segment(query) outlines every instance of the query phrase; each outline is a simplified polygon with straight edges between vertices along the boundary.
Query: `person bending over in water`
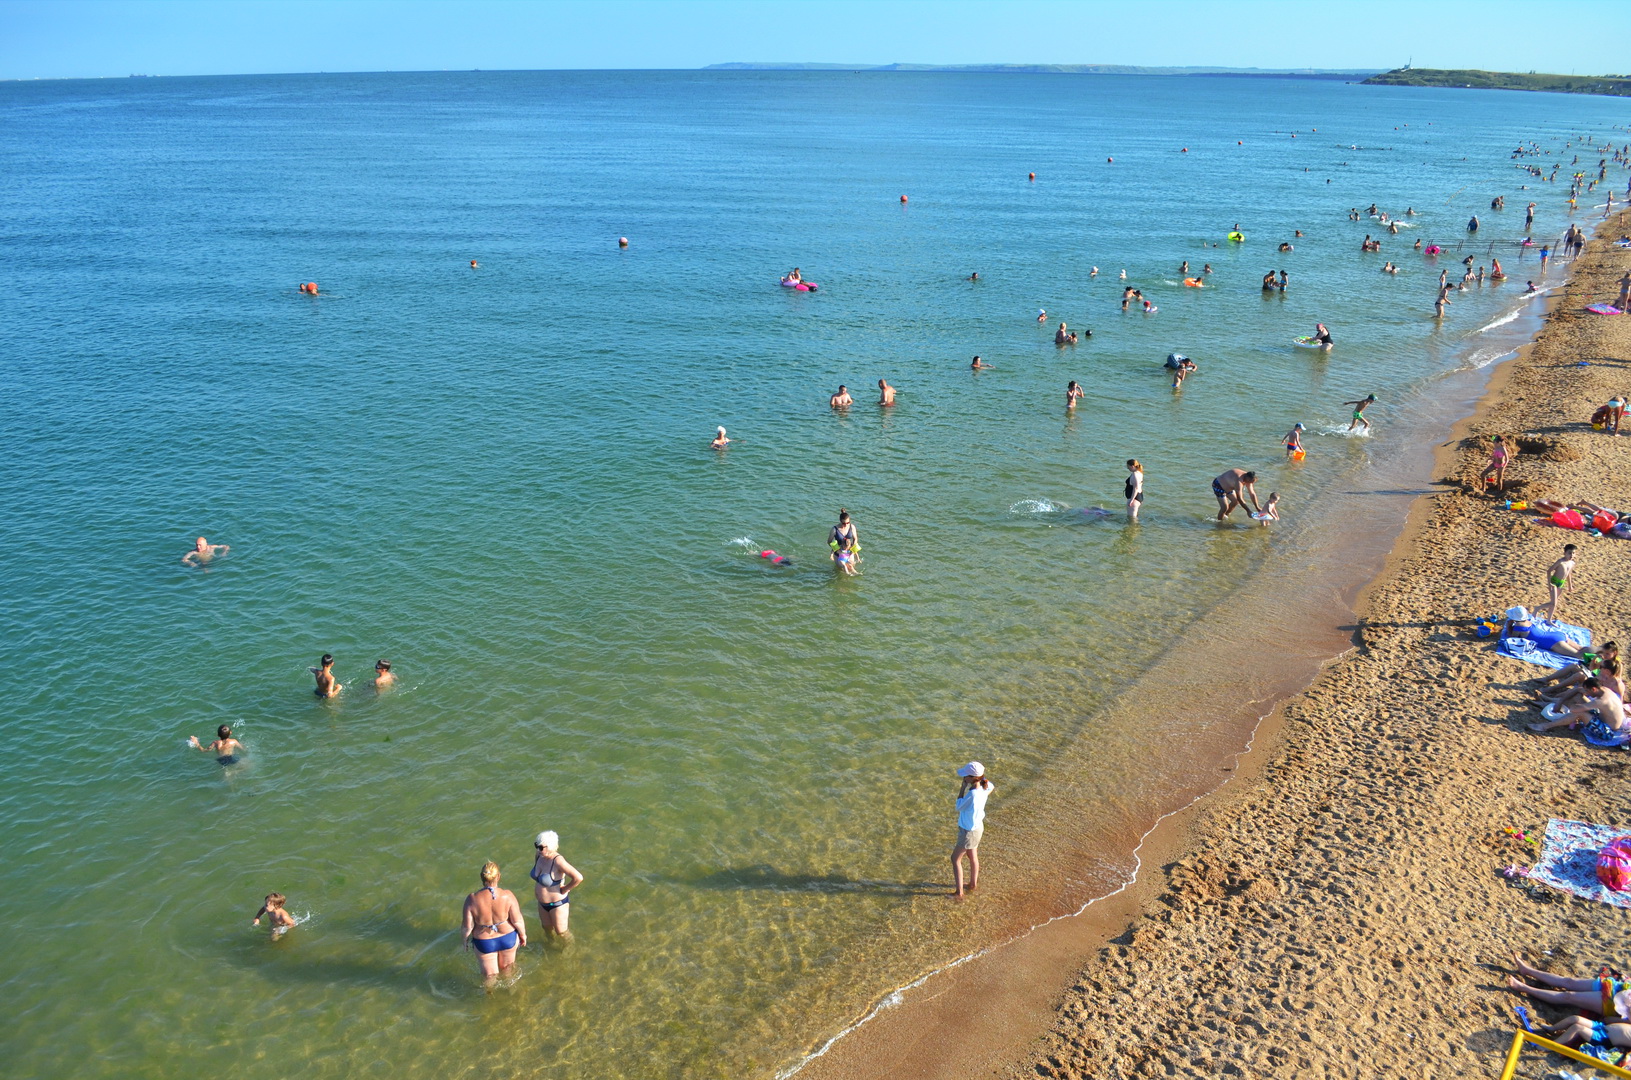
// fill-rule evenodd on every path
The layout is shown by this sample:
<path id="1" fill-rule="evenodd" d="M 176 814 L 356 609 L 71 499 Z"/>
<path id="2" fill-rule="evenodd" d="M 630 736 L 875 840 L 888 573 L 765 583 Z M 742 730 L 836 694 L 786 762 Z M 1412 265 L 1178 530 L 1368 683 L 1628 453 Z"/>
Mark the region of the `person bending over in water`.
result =
<path id="1" fill-rule="evenodd" d="M 831 396 L 830 401 L 831 408 L 837 409 L 846 408 L 853 403 L 853 399 L 847 390 L 847 386 L 841 385 L 836 393 Z"/>
<path id="2" fill-rule="evenodd" d="M 285 910 L 286 898 L 283 894 L 275 892 L 266 896 L 263 905 L 252 920 L 252 927 L 260 926 L 261 917 L 266 917 L 271 927 L 272 938 L 276 939 L 297 925 L 296 920 Z"/>
<path id="3" fill-rule="evenodd" d="M 395 677 L 391 669 L 391 662 L 385 659 L 378 659 L 375 666 L 376 675 L 373 681 L 376 690 L 381 690 L 394 685 Z"/>
<path id="4" fill-rule="evenodd" d="M 894 406 L 896 391 L 885 379 L 880 379 L 878 383 L 880 394 L 880 398 L 878 404 L 881 406 Z"/>
<path id="5" fill-rule="evenodd" d="M 230 546 L 225 544 L 215 545 L 210 545 L 205 537 L 199 536 L 195 542 L 195 547 L 184 555 L 181 560 L 185 565 L 202 565 L 210 561 L 215 557 L 230 550 Z"/>
<path id="6" fill-rule="evenodd" d="M 320 661 L 320 666 L 308 669 L 314 674 L 316 683 L 314 691 L 315 695 L 321 698 L 330 698 L 339 694 L 343 688 L 333 676 L 332 667 L 334 660 L 332 654 L 324 654 Z"/>
<path id="7" fill-rule="evenodd" d="M 1322 323 L 1316 323 L 1316 331 L 1313 337 L 1315 342 L 1320 348 L 1328 350 L 1334 346 L 1334 341 L 1327 327 Z"/>
<path id="8" fill-rule="evenodd" d="M 230 725 L 223 724 L 218 727 L 218 738 L 207 745 L 203 744 L 194 736 L 190 736 L 188 742 L 191 747 L 208 753 L 216 753 L 218 762 L 223 765 L 235 764 L 244 748 L 241 743 L 234 738 Z"/>
<path id="9" fill-rule="evenodd" d="M 1136 522 L 1141 505 L 1144 500 L 1144 475 L 1141 463 L 1135 459 L 1128 459 L 1126 463 L 1129 473 L 1124 485 L 1124 496 L 1126 500 L 1129 522 Z"/>
<path id="10" fill-rule="evenodd" d="M 564 939 L 571 937 L 568 927 L 570 892 L 583 884 L 585 876 L 563 858 L 558 851 L 558 834 L 550 829 L 539 833 L 535 839 L 536 857 L 534 866 L 529 875 L 536 883 L 536 898 L 539 908 L 540 923 L 545 933 Z"/>
<path id="11" fill-rule="evenodd" d="M 1075 380 L 1070 380 L 1067 386 L 1066 393 L 1066 406 L 1067 410 L 1073 410 L 1076 406 L 1077 402 L 1085 393 Z"/>
<path id="12" fill-rule="evenodd" d="M 1219 511 L 1216 520 L 1222 522 L 1236 508 L 1243 506 L 1245 497 L 1249 497 L 1255 511 L 1261 512 L 1262 508 L 1255 493 L 1256 472 L 1235 468 L 1222 473 L 1212 481 L 1212 490 L 1219 503 Z"/>
<path id="13" fill-rule="evenodd" d="M 847 536 L 840 540 L 838 548 L 833 552 L 832 557 L 835 566 L 849 576 L 858 576 L 859 572 L 856 565 L 858 560 L 853 539 Z"/>
<path id="14" fill-rule="evenodd" d="M 527 939 L 522 912 L 513 892 L 497 887 L 500 877 L 499 866 L 488 860 L 480 870 L 481 888 L 466 897 L 463 910 L 463 935 L 465 947 L 478 951 L 481 972 L 488 980 L 513 965 L 517 949 L 526 945 Z"/>
<path id="15" fill-rule="evenodd" d="M 1365 410 L 1376 401 L 1375 394 L 1369 394 L 1366 398 L 1354 401 L 1348 401 L 1341 404 L 1345 406 L 1352 406 L 1354 410 L 1348 431 L 1355 430 L 1356 425 L 1363 424 L 1366 431 L 1370 431 L 1371 425 L 1364 415 Z"/>

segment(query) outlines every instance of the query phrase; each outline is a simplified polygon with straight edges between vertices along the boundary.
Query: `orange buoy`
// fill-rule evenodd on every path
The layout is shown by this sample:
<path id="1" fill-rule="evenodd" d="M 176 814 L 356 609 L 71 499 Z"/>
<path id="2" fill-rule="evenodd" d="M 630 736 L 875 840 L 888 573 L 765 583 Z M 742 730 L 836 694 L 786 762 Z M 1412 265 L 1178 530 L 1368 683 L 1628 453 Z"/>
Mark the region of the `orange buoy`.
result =
<path id="1" fill-rule="evenodd" d="M 1029 180 L 1034 181 L 1037 175 L 1033 172 L 1029 172 Z"/>
<path id="2" fill-rule="evenodd" d="M 625 248 L 629 246 L 629 240 L 625 237 L 619 237 L 619 248 Z"/>
<path id="3" fill-rule="evenodd" d="M 902 194 L 898 200 L 903 204 L 908 202 L 908 195 Z"/>

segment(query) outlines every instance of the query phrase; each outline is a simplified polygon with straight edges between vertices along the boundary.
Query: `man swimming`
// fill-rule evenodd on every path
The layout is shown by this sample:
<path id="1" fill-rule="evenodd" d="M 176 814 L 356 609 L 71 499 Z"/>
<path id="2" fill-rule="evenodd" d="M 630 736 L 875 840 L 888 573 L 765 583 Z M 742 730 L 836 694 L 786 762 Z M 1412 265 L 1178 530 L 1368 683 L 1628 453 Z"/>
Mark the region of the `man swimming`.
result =
<path id="1" fill-rule="evenodd" d="M 381 690 L 395 684 L 395 677 L 391 669 L 391 661 L 384 659 L 378 659 L 375 666 L 376 676 L 373 682 L 376 690 Z"/>
<path id="2" fill-rule="evenodd" d="M 975 355 L 972 360 L 970 368 L 974 371 L 988 370 L 994 366 L 984 363 L 979 355 Z"/>
<path id="3" fill-rule="evenodd" d="M 846 408 L 853 403 L 853 399 L 847 390 L 847 386 L 841 385 L 836 393 L 831 396 L 830 401 L 830 407 L 834 409 Z"/>
<path id="4" fill-rule="evenodd" d="M 314 674 L 316 682 L 314 691 L 315 695 L 321 698 L 330 698 L 339 694 L 343 688 L 333 676 L 332 667 L 334 660 L 332 654 L 324 654 L 320 661 L 320 666 L 308 669 Z"/>
<path id="5" fill-rule="evenodd" d="M 230 725 L 223 724 L 218 727 L 218 738 L 207 745 L 203 744 L 194 736 L 189 736 L 188 745 L 203 752 L 216 753 L 218 764 L 229 765 L 237 763 L 239 753 L 244 749 L 241 743 L 234 738 Z"/>
<path id="6" fill-rule="evenodd" d="M 1219 511 L 1216 520 L 1222 522 L 1236 508 L 1243 506 L 1245 497 L 1249 497 L 1254 510 L 1258 512 L 1263 511 L 1255 492 L 1256 472 L 1235 468 L 1222 473 L 1212 481 L 1212 490 L 1219 503 Z"/>
<path id="7" fill-rule="evenodd" d="M 895 402 L 896 390 L 885 379 L 881 379 L 877 382 L 880 390 L 880 398 L 878 404 L 881 406 L 893 406 Z"/>
<path id="8" fill-rule="evenodd" d="M 186 565 L 202 565 L 210 561 L 216 556 L 230 550 L 230 546 L 225 544 L 215 545 L 210 545 L 205 537 L 199 536 L 195 542 L 195 547 L 184 555 L 181 560 Z"/>

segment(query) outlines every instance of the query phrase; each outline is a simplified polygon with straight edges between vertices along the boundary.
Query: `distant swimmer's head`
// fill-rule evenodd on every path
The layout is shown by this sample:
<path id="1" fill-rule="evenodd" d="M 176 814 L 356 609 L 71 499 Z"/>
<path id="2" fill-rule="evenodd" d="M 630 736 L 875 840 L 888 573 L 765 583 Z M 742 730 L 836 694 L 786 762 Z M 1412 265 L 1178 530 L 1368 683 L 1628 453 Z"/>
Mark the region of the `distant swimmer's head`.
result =
<path id="1" fill-rule="evenodd" d="M 722 437 L 726 435 L 726 428 L 723 426 L 717 426 L 717 434 Z"/>
<path id="2" fill-rule="evenodd" d="M 535 849 L 542 851 L 553 851 L 557 849 L 559 840 L 557 832 L 550 830 L 546 830 L 539 833 L 535 839 Z"/>
<path id="3" fill-rule="evenodd" d="M 484 886 L 490 886 L 496 883 L 500 877 L 500 871 L 497 863 L 490 860 L 483 864 L 480 870 L 480 877 Z"/>
<path id="4" fill-rule="evenodd" d="M 629 246 L 629 241 L 627 237 L 620 237 L 618 242 L 620 247 L 625 248 Z"/>
<path id="5" fill-rule="evenodd" d="M 333 654 L 324 654 L 322 657 L 320 662 L 322 667 L 326 668 L 331 666 L 334 660 Z"/>
<path id="6" fill-rule="evenodd" d="M 218 737 L 222 739 L 227 739 L 232 737 L 232 730 L 229 724 L 223 724 L 218 726 Z"/>
<path id="7" fill-rule="evenodd" d="M 202 536 L 196 538 L 195 545 L 195 549 L 199 551 L 205 551 L 209 546 L 206 538 Z"/>
<path id="8" fill-rule="evenodd" d="M 375 670 L 382 672 L 391 672 L 391 662 L 385 659 L 379 659 L 376 663 Z"/>

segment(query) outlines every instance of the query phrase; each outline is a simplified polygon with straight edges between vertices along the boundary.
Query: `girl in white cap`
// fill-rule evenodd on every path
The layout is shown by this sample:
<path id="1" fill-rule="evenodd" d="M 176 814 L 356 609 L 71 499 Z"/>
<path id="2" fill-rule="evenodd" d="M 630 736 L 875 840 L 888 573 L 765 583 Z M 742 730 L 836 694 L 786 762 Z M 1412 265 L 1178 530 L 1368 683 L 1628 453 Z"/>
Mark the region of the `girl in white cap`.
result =
<path id="1" fill-rule="evenodd" d="M 720 425 L 717 430 L 717 434 L 715 438 L 711 443 L 711 448 L 718 449 L 722 449 L 731 441 L 726 434 L 726 428 Z"/>
<path id="2" fill-rule="evenodd" d="M 536 883 L 536 897 L 539 907 L 541 925 L 545 934 L 568 939 L 569 893 L 584 881 L 584 876 L 559 855 L 558 849 L 558 835 L 554 830 L 539 832 L 535 840 L 536 862 L 529 875 Z"/>
<path id="3" fill-rule="evenodd" d="M 956 898 L 962 898 L 964 894 L 962 859 L 966 853 L 970 866 L 967 890 L 972 891 L 977 888 L 979 872 L 978 847 L 983 831 L 983 821 L 986 802 L 995 787 L 986 775 L 983 763 L 972 761 L 956 770 L 961 781 L 956 804 L 958 811 L 958 837 L 951 856 Z"/>

